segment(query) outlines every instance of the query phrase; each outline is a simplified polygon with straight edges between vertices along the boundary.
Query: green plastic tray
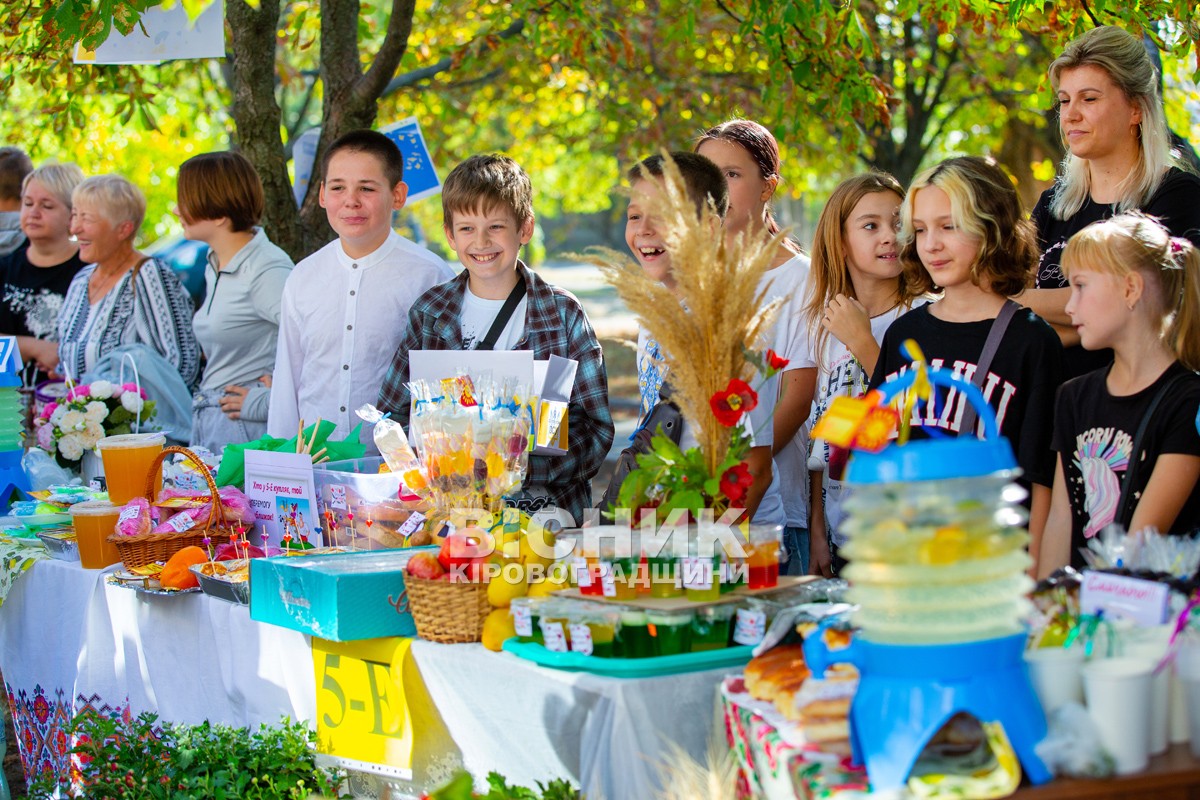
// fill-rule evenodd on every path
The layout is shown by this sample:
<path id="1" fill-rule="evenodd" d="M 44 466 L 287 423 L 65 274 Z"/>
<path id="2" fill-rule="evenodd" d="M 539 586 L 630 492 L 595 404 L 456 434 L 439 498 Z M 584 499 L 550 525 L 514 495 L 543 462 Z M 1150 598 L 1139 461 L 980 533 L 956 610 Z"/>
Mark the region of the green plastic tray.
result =
<path id="1" fill-rule="evenodd" d="M 754 646 L 743 646 L 675 655 L 635 659 L 607 658 L 583 655 L 575 652 L 553 652 L 546 649 L 543 645 L 531 642 L 523 643 L 511 637 L 502 644 L 505 651 L 543 666 L 558 669 L 589 672 L 612 677 L 640 678 L 691 672 L 745 664 L 752 658 Z"/>

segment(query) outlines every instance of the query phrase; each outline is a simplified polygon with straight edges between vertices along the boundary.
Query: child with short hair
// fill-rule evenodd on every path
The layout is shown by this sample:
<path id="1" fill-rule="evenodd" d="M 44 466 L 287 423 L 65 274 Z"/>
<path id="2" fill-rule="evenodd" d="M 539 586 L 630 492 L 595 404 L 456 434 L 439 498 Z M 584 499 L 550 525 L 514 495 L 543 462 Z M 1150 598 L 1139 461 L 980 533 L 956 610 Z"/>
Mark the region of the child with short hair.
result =
<path id="1" fill-rule="evenodd" d="M 530 455 L 527 474 L 518 505 L 546 497 L 580 524 L 591 501 L 591 480 L 603 464 L 615 432 L 608 404 L 608 388 L 603 352 L 582 306 L 572 294 L 543 280 L 520 260 L 520 248 L 531 240 L 534 229 L 531 180 L 518 164 L 506 155 L 474 155 L 456 167 L 446 179 L 442 192 L 445 236 L 465 269 L 458 277 L 427 290 L 410 306 L 406 336 L 395 352 L 378 398 L 378 407 L 407 427 L 410 409 L 409 382 L 409 350 L 531 350 L 536 361 L 555 355 L 579 362 L 568 410 L 568 449 L 565 455 Z"/>
<path id="2" fill-rule="evenodd" d="M 376 399 L 391 357 L 405 333 L 394 321 L 407 312 L 414 300 L 428 289 L 454 276 L 443 260 L 392 230 L 392 212 L 403 208 L 408 191 L 403 178 L 403 156 L 394 142 L 379 132 L 357 129 L 335 140 L 324 156 L 319 200 L 338 239 L 297 264 L 284 285 L 267 431 L 272 437 L 294 437 L 300 420 L 312 425 L 319 418 L 336 423 L 334 439 L 347 437 L 355 425 L 355 409 Z M 376 451 L 372 438 L 366 436 L 368 452 Z"/>
<path id="3" fill-rule="evenodd" d="M 1009 440 L 1023 474 L 1021 481 L 1031 488 L 1030 530 L 1034 557 L 1048 510 L 1054 469 L 1050 443 L 1054 394 L 1061 382 L 1062 346 L 1053 329 L 1032 311 L 1011 306 L 1006 298 L 1019 293 L 1027 285 L 1037 258 L 1036 239 L 1011 181 L 992 159 L 970 156 L 949 159 L 917 176 L 901 206 L 900 254 L 909 295 L 941 291 L 935 302 L 915 308 L 897 319 L 885 332 L 870 389 L 897 378 L 911 363 L 899 348 L 908 339 L 916 340 L 930 366 L 944 368 L 977 385 L 995 413 L 1000 434 Z M 947 402 L 947 391 L 939 388 L 936 396 L 914 406 L 911 422 L 914 439 L 934 428 L 959 435 L 975 433 L 961 430 L 967 403 L 964 392 L 953 393 L 954 402 Z M 995 325 L 1001 337 L 993 358 L 979 376 L 981 357 Z"/>
<path id="4" fill-rule="evenodd" d="M 20 226 L 20 214 L 22 190 L 25 179 L 33 170 L 33 165 L 28 155 L 19 148 L 10 146 L 0 147 L 0 256 L 8 255 L 17 249 L 25 238 Z"/>
<path id="5" fill-rule="evenodd" d="M 627 210 L 626 243 L 646 274 L 669 288 L 674 289 L 673 264 L 655 218 L 644 210 L 645 201 L 660 191 L 659 182 L 663 175 L 664 158 L 659 154 L 645 159 L 627 172 L 632 197 Z M 746 415 L 753 433 L 753 444 L 747 457 L 747 464 L 754 481 L 747 493 L 744 507 L 755 523 L 783 525 L 786 521 L 780 489 L 772 467 L 772 418 L 778 387 L 778 375 L 758 389 L 759 401 L 755 409 Z M 726 180 L 719 167 L 707 158 L 695 153 L 681 151 L 669 153 L 683 179 L 688 196 L 694 203 L 699 214 L 710 201 L 716 213 L 723 218 L 728 206 L 728 188 Z M 642 400 L 640 427 L 645 425 L 654 406 L 658 403 L 665 376 L 661 350 L 645 329 L 639 326 L 637 353 L 638 377 Z M 615 500 L 622 476 L 617 475 L 605 496 Z M 695 444 L 688 441 L 685 424 L 680 432 L 685 450 Z"/>
<path id="6" fill-rule="evenodd" d="M 1037 571 L 1042 577 L 1065 565 L 1085 566 L 1079 550 L 1109 524 L 1117 523 L 1133 533 L 1152 526 L 1163 533 L 1188 534 L 1200 526 L 1200 437 L 1196 425 L 1200 394 L 1200 284 L 1200 252 L 1188 239 L 1171 236 L 1161 223 L 1136 211 L 1089 225 L 1070 239 L 1060 261 L 1071 287 L 1066 310 L 1086 350 L 1113 349 L 1113 364 L 1068 381 L 1059 392 L 1055 410 L 1054 449 L 1058 451 L 1051 506 Z"/>

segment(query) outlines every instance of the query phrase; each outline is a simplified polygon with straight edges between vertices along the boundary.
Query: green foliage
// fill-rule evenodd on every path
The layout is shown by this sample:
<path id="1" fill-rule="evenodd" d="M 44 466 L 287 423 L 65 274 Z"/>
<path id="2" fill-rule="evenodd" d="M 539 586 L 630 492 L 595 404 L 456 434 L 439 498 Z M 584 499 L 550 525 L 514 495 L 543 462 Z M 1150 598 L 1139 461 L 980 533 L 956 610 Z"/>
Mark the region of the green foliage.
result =
<path id="1" fill-rule="evenodd" d="M 505 778 L 498 773 L 492 772 L 487 776 L 488 790 L 486 794 L 478 794 L 473 791 L 473 781 L 469 773 L 459 772 L 444 786 L 429 795 L 429 800 L 583 800 L 582 794 L 567 781 L 560 779 L 555 779 L 546 784 L 537 781 L 537 790 L 519 786 L 510 786 Z"/>
<path id="2" fill-rule="evenodd" d="M 87 798 L 98 800 L 135 797 L 149 800 L 300 800 L 314 795 L 334 797 L 339 782 L 331 772 L 316 767 L 312 748 L 316 734 L 304 724 L 285 719 L 277 726 L 262 726 L 258 731 L 204 723 L 195 726 L 172 724 L 158 726 L 156 714 L 143 714 L 130 721 L 85 712 L 72 721 L 80 741 L 71 752 L 84 763 L 79 778 Z M 52 776 L 43 776 L 31 786 L 31 797 L 50 797 L 56 789 L 68 790 L 68 780 L 58 786 Z"/>

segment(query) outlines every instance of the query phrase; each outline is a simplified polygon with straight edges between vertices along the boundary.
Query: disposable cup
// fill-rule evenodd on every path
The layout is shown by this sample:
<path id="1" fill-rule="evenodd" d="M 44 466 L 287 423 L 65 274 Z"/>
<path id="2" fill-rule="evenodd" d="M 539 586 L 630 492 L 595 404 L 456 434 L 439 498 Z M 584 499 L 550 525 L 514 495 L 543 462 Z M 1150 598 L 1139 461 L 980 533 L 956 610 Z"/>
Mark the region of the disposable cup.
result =
<path id="1" fill-rule="evenodd" d="M 1047 715 L 1066 703 L 1082 704 L 1084 699 L 1082 673 L 1084 654 L 1082 647 L 1067 648 L 1049 647 L 1026 651 L 1024 655 L 1032 684 L 1044 711 Z"/>
<path id="2" fill-rule="evenodd" d="M 165 435 L 161 433 L 126 434 L 101 438 L 97 444 L 103 463 L 110 501 L 117 505 L 123 505 L 134 497 L 145 496 L 151 466 L 165 445 Z M 162 468 L 160 463 L 151 482 L 151 490 L 156 493 L 162 485 Z"/>
<path id="3" fill-rule="evenodd" d="M 1152 675 L 1151 684 L 1151 705 L 1149 751 L 1153 756 L 1164 752 L 1168 749 L 1169 717 L 1169 706 L 1171 671 L 1168 667 Z M 1128 643 L 1125 648 L 1126 655 L 1139 660 L 1144 660 L 1157 665 L 1165 654 L 1164 644 L 1157 641 L 1134 641 Z"/>
<path id="4" fill-rule="evenodd" d="M 1151 675 L 1154 664 L 1147 660 L 1122 657 L 1109 659 L 1094 660 L 1084 666 L 1082 671 L 1088 711 L 1095 724 L 1103 746 L 1113 757 L 1117 774 L 1123 775 L 1136 773 L 1145 769 L 1149 759 L 1151 700 Z"/>
<path id="5" fill-rule="evenodd" d="M 121 561 L 121 555 L 115 544 L 108 541 L 108 537 L 113 534 L 121 509 L 108 501 L 88 501 L 75 504 L 69 508 L 79 550 L 81 566 L 88 569 L 100 569 Z"/>
<path id="6" fill-rule="evenodd" d="M 1200 644 L 1187 644 L 1178 649 L 1175 661 L 1177 672 L 1185 697 L 1185 706 L 1187 713 L 1190 748 L 1195 757 L 1200 751 Z"/>

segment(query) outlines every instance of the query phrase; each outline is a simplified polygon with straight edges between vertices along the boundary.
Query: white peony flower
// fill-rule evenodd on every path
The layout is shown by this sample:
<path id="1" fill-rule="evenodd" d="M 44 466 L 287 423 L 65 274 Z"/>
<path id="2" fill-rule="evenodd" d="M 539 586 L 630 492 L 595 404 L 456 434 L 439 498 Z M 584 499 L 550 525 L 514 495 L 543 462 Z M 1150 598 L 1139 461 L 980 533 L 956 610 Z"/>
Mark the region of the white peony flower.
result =
<path id="1" fill-rule="evenodd" d="M 137 414 L 142 410 L 144 403 L 143 399 L 135 392 L 126 392 L 121 395 L 121 403 L 124 408 L 131 413 Z"/>
<path id="2" fill-rule="evenodd" d="M 76 434 L 67 434 L 60 438 L 58 442 L 58 448 L 63 457 L 72 461 L 81 459 L 83 454 L 84 449 L 80 439 Z"/>
<path id="3" fill-rule="evenodd" d="M 69 410 L 62 417 L 60 423 L 60 428 L 64 431 L 81 431 L 86 423 L 86 418 L 82 412 L 75 410 Z"/>
<path id="4" fill-rule="evenodd" d="M 110 382 L 105 380 L 99 380 L 91 383 L 90 388 L 90 394 L 91 398 L 106 399 L 110 398 L 113 394 L 114 385 Z"/>
<path id="5" fill-rule="evenodd" d="M 108 408 L 105 403 L 97 400 L 94 400 L 87 403 L 85 414 L 86 419 L 90 422 L 99 422 L 105 419 L 108 414 Z"/>
<path id="6" fill-rule="evenodd" d="M 97 442 L 106 435 L 102 425 L 99 422 L 89 421 L 82 432 L 78 434 L 81 438 L 82 443 L 85 448 L 90 449 L 94 448 Z"/>
<path id="7" fill-rule="evenodd" d="M 67 413 L 68 409 L 64 406 L 60 405 L 52 414 L 49 421 L 53 425 L 58 426 L 61 422 L 63 416 Z"/>

